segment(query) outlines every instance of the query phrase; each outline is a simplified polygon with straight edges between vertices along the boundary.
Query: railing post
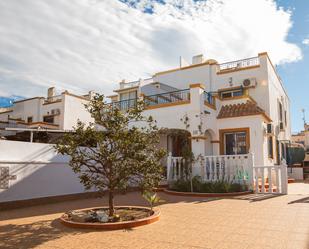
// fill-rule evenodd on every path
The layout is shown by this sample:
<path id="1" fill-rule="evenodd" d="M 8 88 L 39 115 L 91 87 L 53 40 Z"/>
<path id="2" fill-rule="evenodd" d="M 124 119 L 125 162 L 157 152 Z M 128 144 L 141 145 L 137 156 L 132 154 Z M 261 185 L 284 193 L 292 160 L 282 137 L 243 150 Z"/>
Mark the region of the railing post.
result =
<path id="1" fill-rule="evenodd" d="M 168 153 L 167 162 L 167 181 L 169 181 L 170 177 L 170 173 L 172 165 L 172 153 L 170 152 Z"/>
<path id="2" fill-rule="evenodd" d="M 258 184 L 258 179 L 259 178 L 255 176 L 255 173 L 254 166 L 255 168 L 254 153 L 252 152 L 249 153 L 249 158 L 247 167 L 248 173 L 248 183 L 251 184 L 251 189 L 254 189 L 254 182 L 255 178 L 256 178 L 257 180 L 256 184 Z"/>
<path id="3" fill-rule="evenodd" d="M 288 192 L 288 182 L 287 165 L 285 159 L 283 159 L 281 163 L 280 169 L 281 179 L 281 193 L 283 194 L 287 194 Z"/>

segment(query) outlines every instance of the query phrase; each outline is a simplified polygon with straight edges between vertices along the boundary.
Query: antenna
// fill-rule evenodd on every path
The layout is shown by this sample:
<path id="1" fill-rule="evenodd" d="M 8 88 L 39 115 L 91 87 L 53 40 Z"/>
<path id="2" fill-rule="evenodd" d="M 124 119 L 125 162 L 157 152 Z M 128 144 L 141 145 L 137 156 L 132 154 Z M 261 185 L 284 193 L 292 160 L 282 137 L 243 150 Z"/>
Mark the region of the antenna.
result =
<path id="1" fill-rule="evenodd" d="M 305 113 L 305 109 L 301 109 L 301 111 L 303 114 L 303 120 L 305 126 L 306 124 L 306 120 Z"/>

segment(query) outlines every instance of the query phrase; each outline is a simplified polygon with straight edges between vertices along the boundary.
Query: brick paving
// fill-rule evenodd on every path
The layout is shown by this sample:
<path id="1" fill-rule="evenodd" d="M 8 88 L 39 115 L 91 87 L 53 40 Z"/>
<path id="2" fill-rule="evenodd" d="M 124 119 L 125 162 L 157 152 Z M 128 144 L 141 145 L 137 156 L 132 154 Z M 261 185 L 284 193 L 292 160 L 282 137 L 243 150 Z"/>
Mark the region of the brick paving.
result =
<path id="1" fill-rule="evenodd" d="M 31 207 L 0 212 L 0 249 L 12 248 L 16 249 L 29 248 L 72 248 L 76 249 L 83 248 L 160 248 L 164 249 L 173 248 L 216 248 L 220 249 L 229 248 L 273 248 L 294 249 L 309 248 L 309 184 L 299 183 L 289 184 L 289 195 L 283 196 L 273 196 L 251 195 L 225 199 L 169 196 L 160 192 L 160 196 L 167 201 L 160 206 L 161 219 L 156 223 L 128 230 L 105 231 L 78 230 L 65 227 L 56 219 L 64 212 L 71 209 L 99 206 L 106 204 L 106 199 L 86 199 Z M 117 205 L 147 205 L 136 191 L 125 195 L 118 195 L 116 199 Z"/>

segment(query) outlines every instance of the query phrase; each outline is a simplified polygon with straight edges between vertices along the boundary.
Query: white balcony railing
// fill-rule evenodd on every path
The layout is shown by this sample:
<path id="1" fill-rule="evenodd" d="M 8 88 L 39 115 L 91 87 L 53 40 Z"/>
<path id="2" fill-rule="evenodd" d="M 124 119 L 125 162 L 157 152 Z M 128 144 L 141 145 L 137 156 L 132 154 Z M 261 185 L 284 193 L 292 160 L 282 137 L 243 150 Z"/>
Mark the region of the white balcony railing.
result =
<path id="1" fill-rule="evenodd" d="M 120 89 L 130 88 L 133 87 L 140 86 L 148 84 L 153 83 L 153 78 L 149 78 L 145 79 L 141 79 L 136 81 L 126 82 L 120 82 Z"/>
<path id="2" fill-rule="evenodd" d="M 219 64 L 219 70 L 225 70 L 241 68 L 253 66 L 259 65 L 259 57 L 251 57 L 253 58 L 248 58 L 246 59 L 229 62 L 221 64 Z"/>

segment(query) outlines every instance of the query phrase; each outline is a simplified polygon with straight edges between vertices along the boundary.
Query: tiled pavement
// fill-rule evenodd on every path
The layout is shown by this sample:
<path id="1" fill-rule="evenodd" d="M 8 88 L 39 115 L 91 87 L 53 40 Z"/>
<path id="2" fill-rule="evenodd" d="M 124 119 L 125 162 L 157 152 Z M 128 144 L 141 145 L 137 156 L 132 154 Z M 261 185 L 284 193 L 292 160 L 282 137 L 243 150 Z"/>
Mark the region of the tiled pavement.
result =
<path id="1" fill-rule="evenodd" d="M 106 199 L 88 199 L 51 204 L 0 212 L 0 249 L 11 248 L 17 249 L 28 248 L 92 248 L 160 248 L 164 249 L 173 248 L 257 248 L 261 249 L 272 248 L 289 248 L 294 249 L 309 248 L 309 184 L 299 183 L 289 184 L 289 195 L 283 196 L 270 196 L 252 195 L 229 199 L 210 199 L 190 197 L 185 198 L 160 194 L 167 202 L 160 206 L 161 212 L 161 218 L 158 222 L 129 230 L 107 231 L 75 230 L 62 226 L 57 219 L 63 212 L 71 209 L 98 206 L 106 204 Z M 146 204 L 137 192 L 116 196 L 116 204 L 144 205 Z"/>

